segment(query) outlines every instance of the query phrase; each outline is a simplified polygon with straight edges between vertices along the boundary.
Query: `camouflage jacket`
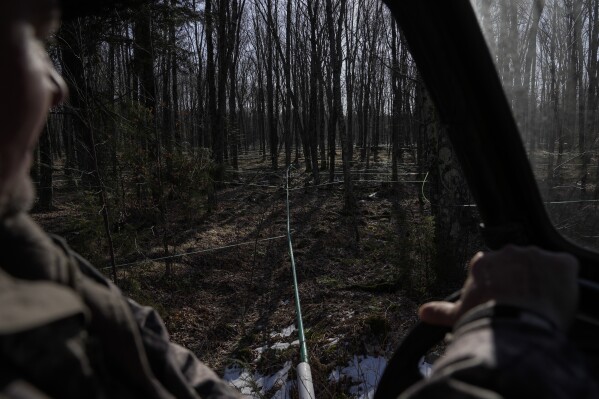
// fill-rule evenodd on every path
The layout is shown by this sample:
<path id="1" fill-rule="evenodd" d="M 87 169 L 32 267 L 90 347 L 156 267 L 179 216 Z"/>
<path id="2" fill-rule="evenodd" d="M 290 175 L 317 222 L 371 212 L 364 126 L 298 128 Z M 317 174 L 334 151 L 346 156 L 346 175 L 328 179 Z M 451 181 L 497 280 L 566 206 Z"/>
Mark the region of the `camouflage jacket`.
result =
<path id="1" fill-rule="evenodd" d="M 513 308 L 506 312 L 494 305 L 483 305 L 466 314 L 454 328 L 454 333 L 445 355 L 434 364 L 431 376 L 417 384 L 401 395 L 400 399 L 444 398 L 476 398 L 483 399 L 520 398 L 553 398 L 557 399 L 584 398 L 599 398 L 599 393 L 581 356 L 564 335 L 543 318 L 523 311 L 517 318 Z"/>
<path id="2" fill-rule="evenodd" d="M 86 261 L 67 247 L 62 239 L 49 237 L 24 213 L 0 221 L 0 398 L 190 398 L 239 398 L 238 394 L 186 349 L 170 342 L 163 322 L 153 309 L 142 306 L 123 296 L 119 290 Z"/>

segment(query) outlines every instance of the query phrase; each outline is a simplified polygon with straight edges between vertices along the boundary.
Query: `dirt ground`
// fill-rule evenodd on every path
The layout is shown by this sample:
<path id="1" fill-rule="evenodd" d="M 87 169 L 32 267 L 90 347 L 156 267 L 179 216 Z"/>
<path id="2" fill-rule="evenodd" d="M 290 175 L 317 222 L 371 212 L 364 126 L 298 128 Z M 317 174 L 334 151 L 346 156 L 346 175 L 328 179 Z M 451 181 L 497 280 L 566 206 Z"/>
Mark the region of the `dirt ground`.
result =
<path id="1" fill-rule="evenodd" d="M 155 226 L 146 226 L 114 240 L 119 267 L 117 284 L 125 293 L 141 303 L 155 307 L 162 315 L 174 341 L 191 349 L 206 363 L 221 374 L 227 365 L 236 364 L 267 374 L 278 369 L 287 361 L 298 362 L 298 347 L 293 345 L 284 350 L 261 350 L 281 340 L 275 333 L 295 323 L 295 313 L 291 270 L 286 235 L 285 171 L 272 172 L 257 154 L 242 160 L 240 172 L 229 173 L 226 182 L 217 192 L 217 207 L 209 211 L 170 204 L 169 255 L 181 255 L 170 260 L 171 274 L 165 277 L 166 261 L 152 261 L 164 255 Z M 410 162 L 401 165 L 399 191 L 390 182 L 390 164 L 384 159 L 367 165 L 357 164 L 352 175 L 358 207 L 353 216 L 343 212 L 343 186 L 339 181 L 317 187 L 303 170 L 292 169 L 290 185 L 290 221 L 308 349 L 317 392 L 320 397 L 344 397 L 348 388 L 341 382 L 333 382 L 328 378 L 332 370 L 347 363 L 354 355 L 389 356 L 407 330 L 415 323 L 417 304 L 431 298 L 424 287 L 428 278 L 427 263 L 432 242 L 430 209 L 417 200 L 422 178 Z M 67 190 L 57 187 L 56 210 L 33 215 L 48 230 L 65 236 L 74 249 L 91 257 L 89 243 L 81 238 L 97 220 L 98 214 L 87 214 Z M 95 264 L 110 276 L 107 261 L 97 260 Z M 322 183 L 328 183 L 328 173 L 322 171 Z M 354 222 L 360 235 L 356 241 Z"/>

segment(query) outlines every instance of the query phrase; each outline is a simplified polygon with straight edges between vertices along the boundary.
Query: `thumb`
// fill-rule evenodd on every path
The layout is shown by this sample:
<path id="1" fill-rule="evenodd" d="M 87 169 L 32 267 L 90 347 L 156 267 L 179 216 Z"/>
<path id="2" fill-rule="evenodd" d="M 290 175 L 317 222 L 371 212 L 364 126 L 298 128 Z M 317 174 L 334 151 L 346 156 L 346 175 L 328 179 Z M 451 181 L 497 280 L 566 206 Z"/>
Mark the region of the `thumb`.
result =
<path id="1" fill-rule="evenodd" d="M 440 302 L 430 302 L 425 304 L 420 307 L 418 312 L 420 320 L 423 322 L 433 325 L 445 326 L 450 327 L 454 325 L 458 318 L 458 303 L 444 302 L 438 301 Z"/>

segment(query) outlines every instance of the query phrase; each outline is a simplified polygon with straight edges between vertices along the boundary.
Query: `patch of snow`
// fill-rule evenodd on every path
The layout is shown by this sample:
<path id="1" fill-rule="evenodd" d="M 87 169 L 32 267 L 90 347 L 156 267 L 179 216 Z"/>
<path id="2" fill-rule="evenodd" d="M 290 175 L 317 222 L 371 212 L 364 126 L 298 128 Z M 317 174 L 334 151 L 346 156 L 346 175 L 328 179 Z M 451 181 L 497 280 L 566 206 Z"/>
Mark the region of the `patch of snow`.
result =
<path id="1" fill-rule="evenodd" d="M 355 397 L 362 399 L 371 399 L 374 395 L 376 387 L 380 379 L 387 364 L 387 360 L 383 357 L 361 356 L 354 356 L 346 368 L 334 370 L 329 376 L 329 380 L 334 381 L 338 381 L 343 378 L 347 378 L 353 383 L 349 393 Z"/>
<path id="2" fill-rule="evenodd" d="M 331 381 L 338 382 L 340 378 L 341 378 L 339 369 L 337 368 L 331 372 L 329 376 L 329 380 Z"/>
<path id="3" fill-rule="evenodd" d="M 268 399 L 291 399 L 291 393 L 296 387 L 295 382 L 289 380 L 289 372 L 292 366 L 291 362 L 287 360 L 282 369 L 271 375 L 264 375 L 236 366 L 227 367 L 223 378 L 239 390 L 244 398 L 251 399 L 258 399 L 265 398 L 266 393 L 272 394 Z M 354 356 L 347 366 L 334 369 L 329 375 L 329 380 L 336 382 L 343 380 L 349 381 L 349 389 L 348 394 L 354 399 L 372 399 L 388 361 L 384 357 L 362 356 Z M 291 343 L 278 342 L 270 346 L 264 346 L 254 349 L 260 359 L 264 351 L 269 349 L 276 350 L 283 350 L 298 345 L 300 341 L 296 340 Z M 418 366 L 421 373 L 424 377 L 430 377 L 432 370 L 432 365 L 426 362 L 421 358 Z M 333 345 L 339 343 L 339 338 L 328 338 L 328 345 Z M 283 333 L 290 330 L 289 326 Z"/>
<path id="4" fill-rule="evenodd" d="M 328 347 L 336 345 L 339 341 L 339 338 L 337 337 L 335 338 L 331 338 L 327 339 L 328 343 L 324 346 L 326 346 Z"/>
<path id="5" fill-rule="evenodd" d="M 253 350 L 255 351 L 259 354 L 261 354 L 266 350 L 268 349 L 268 346 L 261 346 L 263 347 L 259 347 Z"/>
<path id="6" fill-rule="evenodd" d="M 419 362 L 419 370 L 422 375 L 426 378 L 430 377 L 430 376 L 432 372 L 432 365 L 428 363 L 423 359 L 425 358 L 421 358 Z"/>
<path id="7" fill-rule="evenodd" d="M 358 399 L 372 399 L 377 386 L 387 365 L 387 361 L 384 357 L 360 356 L 354 356 L 347 367 L 334 369 L 329 376 L 329 380 L 336 382 L 347 377 L 351 383 L 349 394 Z M 419 369 L 423 376 L 429 377 L 433 366 L 421 359 L 419 363 Z"/>
<path id="8" fill-rule="evenodd" d="M 292 335 L 296 330 L 297 332 L 296 326 L 292 324 L 286 328 L 281 332 L 282 337 L 288 337 Z"/>
<path id="9" fill-rule="evenodd" d="M 295 325 L 293 324 L 285 328 L 280 332 L 279 333 L 275 332 L 271 333 L 270 336 L 272 338 L 280 337 L 285 338 L 291 336 L 296 330 L 297 332 Z"/>
<path id="10" fill-rule="evenodd" d="M 278 371 L 264 380 L 263 386 L 264 392 L 270 391 L 273 387 L 277 386 L 284 386 L 288 379 L 288 375 L 291 368 L 291 361 L 287 361 L 282 369 Z"/>
<path id="11" fill-rule="evenodd" d="M 239 367 L 234 365 L 232 366 L 228 366 L 225 370 L 224 374 L 223 379 L 229 381 L 235 380 L 239 378 L 243 370 Z"/>
<path id="12" fill-rule="evenodd" d="M 238 389 L 245 398 L 252 399 L 256 399 L 263 398 L 266 393 L 278 387 L 280 387 L 271 398 L 274 399 L 290 399 L 290 394 L 293 384 L 292 382 L 288 381 L 289 373 L 291 366 L 291 362 L 289 361 L 284 364 L 282 369 L 269 376 L 264 376 L 259 373 L 251 373 L 245 369 L 242 369 L 237 366 L 228 367 L 225 371 L 223 379 L 227 381 L 233 386 Z"/>
<path id="13" fill-rule="evenodd" d="M 246 370 L 236 367 L 227 368 L 223 377 L 223 379 L 227 381 L 234 387 L 239 390 L 241 394 L 247 397 L 253 398 L 252 394 L 254 393 L 257 386 L 253 376 Z"/>
<path id="14" fill-rule="evenodd" d="M 254 350 L 257 354 L 256 358 L 254 359 L 254 363 L 255 362 L 259 361 L 262 357 L 263 352 L 270 348 L 267 346 L 263 346 L 255 349 Z"/>

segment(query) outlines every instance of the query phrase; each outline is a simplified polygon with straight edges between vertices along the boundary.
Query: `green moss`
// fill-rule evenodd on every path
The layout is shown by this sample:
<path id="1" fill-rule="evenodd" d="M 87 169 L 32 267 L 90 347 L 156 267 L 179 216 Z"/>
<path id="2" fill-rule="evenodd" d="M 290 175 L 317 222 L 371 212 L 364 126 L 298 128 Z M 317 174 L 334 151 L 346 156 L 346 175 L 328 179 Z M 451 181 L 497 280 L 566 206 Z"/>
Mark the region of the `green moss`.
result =
<path id="1" fill-rule="evenodd" d="M 316 281 L 318 284 L 326 287 L 335 289 L 342 288 L 344 284 L 338 279 L 334 277 L 330 276 L 324 276 L 316 278 Z"/>

